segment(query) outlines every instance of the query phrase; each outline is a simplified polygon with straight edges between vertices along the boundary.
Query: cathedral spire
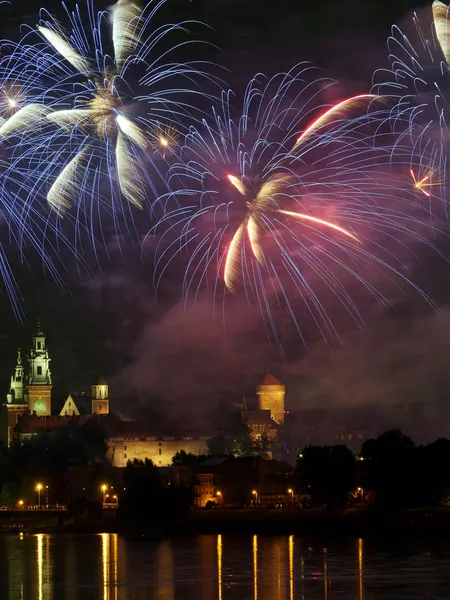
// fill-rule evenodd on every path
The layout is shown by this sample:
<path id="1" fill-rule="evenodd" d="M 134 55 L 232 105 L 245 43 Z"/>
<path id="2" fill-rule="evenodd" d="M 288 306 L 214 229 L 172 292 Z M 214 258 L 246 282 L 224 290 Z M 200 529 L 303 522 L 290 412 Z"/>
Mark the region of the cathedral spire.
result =
<path id="1" fill-rule="evenodd" d="M 21 354 L 20 349 L 18 349 L 17 360 L 13 375 L 11 377 L 10 389 L 7 395 L 7 403 L 12 404 L 19 404 L 24 402 L 24 371 L 21 358 Z"/>
<path id="2" fill-rule="evenodd" d="M 28 361 L 28 383 L 27 387 L 29 408 L 30 412 L 34 412 L 39 416 L 47 416 L 51 414 L 51 395 L 52 383 L 50 367 L 51 360 L 48 353 L 45 334 L 42 329 L 40 319 L 38 319 L 37 330 L 33 337 L 33 342 Z"/>
<path id="3" fill-rule="evenodd" d="M 36 333 L 38 336 L 42 336 L 43 334 L 42 326 L 41 325 L 41 320 L 39 316 L 37 319 L 37 328 Z"/>

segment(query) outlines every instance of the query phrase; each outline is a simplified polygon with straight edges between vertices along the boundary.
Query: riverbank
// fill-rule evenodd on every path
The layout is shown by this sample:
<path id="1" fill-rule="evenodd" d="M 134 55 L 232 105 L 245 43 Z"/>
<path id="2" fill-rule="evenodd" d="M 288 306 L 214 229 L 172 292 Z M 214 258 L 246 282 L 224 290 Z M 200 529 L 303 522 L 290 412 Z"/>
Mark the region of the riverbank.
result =
<path id="1" fill-rule="evenodd" d="M 119 533 L 129 537 L 143 538 L 185 536 L 204 534 L 264 534 L 273 535 L 296 534 L 319 534 L 344 536 L 393 535 L 450 535 L 450 508 L 422 509 L 394 512 L 362 508 L 331 512 L 321 509 L 302 510 L 294 509 L 274 510 L 258 509 L 252 510 L 220 509 L 192 511 L 181 518 L 168 521 L 157 520 L 124 522 L 114 518 L 99 520 L 84 519 L 72 521 L 62 525 L 47 527 L 33 527 L 30 532 L 93 534 L 91 533 Z"/>

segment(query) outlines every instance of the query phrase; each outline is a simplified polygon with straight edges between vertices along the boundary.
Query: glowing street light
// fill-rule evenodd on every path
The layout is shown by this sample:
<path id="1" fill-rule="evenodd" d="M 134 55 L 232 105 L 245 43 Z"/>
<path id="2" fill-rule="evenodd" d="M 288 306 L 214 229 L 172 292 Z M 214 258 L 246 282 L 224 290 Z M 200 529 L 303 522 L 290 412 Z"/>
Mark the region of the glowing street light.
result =
<path id="1" fill-rule="evenodd" d="M 23 500 L 19 500 L 18 503 L 19 508 L 23 508 L 24 502 Z"/>
<path id="2" fill-rule="evenodd" d="M 43 485 L 41 483 L 37 483 L 36 486 L 35 490 L 37 491 L 38 495 L 38 506 L 40 509 L 41 501 L 41 490 L 43 489 Z"/>
<path id="3" fill-rule="evenodd" d="M 291 494 L 291 502 L 293 506 L 294 503 L 294 493 L 292 488 L 289 488 L 288 491 L 289 494 Z"/>
<path id="4" fill-rule="evenodd" d="M 102 490 L 103 504 L 105 504 L 105 496 L 107 488 L 107 486 L 106 484 L 102 484 L 100 488 L 101 492 Z"/>
<path id="5" fill-rule="evenodd" d="M 223 502 L 222 501 L 222 493 L 219 489 L 216 493 L 216 495 L 219 499 L 219 503 Z"/>
<path id="6" fill-rule="evenodd" d="M 361 498 L 361 502 L 363 502 L 363 495 L 364 493 L 363 488 L 359 487 L 358 486 L 357 490 L 360 494 Z"/>
<path id="7" fill-rule="evenodd" d="M 252 490 L 252 494 L 255 498 L 255 504 L 258 504 L 258 494 L 257 490 Z"/>

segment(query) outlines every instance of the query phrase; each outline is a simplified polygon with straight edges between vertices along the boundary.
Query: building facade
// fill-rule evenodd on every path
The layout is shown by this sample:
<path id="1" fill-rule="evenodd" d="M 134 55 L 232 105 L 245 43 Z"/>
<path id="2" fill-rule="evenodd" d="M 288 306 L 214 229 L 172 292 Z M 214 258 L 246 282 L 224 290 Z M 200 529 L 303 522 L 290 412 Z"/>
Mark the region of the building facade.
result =
<path id="1" fill-rule="evenodd" d="M 109 439 L 109 444 L 108 457 L 112 466 L 120 468 L 126 467 L 128 461 L 136 459 L 141 460 L 150 459 L 158 467 L 167 467 L 172 465 L 172 459 L 175 454 L 181 450 L 196 455 L 204 455 L 208 453 L 207 442 L 208 437 L 163 437 L 127 434 L 126 435 L 112 434 Z"/>
<path id="2" fill-rule="evenodd" d="M 284 384 L 283 384 L 267 370 L 267 371 L 263 379 L 257 388 L 258 404 L 259 411 L 270 411 L 270 414 L 273 421 L 279 425 L 284 424 L 285 406 L 285 393 L 286 389 Z"/>
<path id="3" fill-rule="evenodd" d="M 9 390 L 6 396 L 7 426 L 7 442 L 9 447 L 14 437 L 19 421 L 22 421 L 20 438 L 25 439 L 45 429 L 51 429 L 64 423 L 64 419 L 59 420 L 57 417 L 85 419 L 86 415 L 104 415 L 109 413 L 109 400 L 108 385 L 104 379 L 100 377 L 95 385 L 91 386 L 91 396 L 84 394 L 69 394 L 63 405 L 58 408 L 52 405 L 52 379 L 50 367 L 51 360 L 48 350 L 46 336 L 38 319 L 36 330 L 33 335 L 31 348 L 28 355 L 23 356 L 19 348 L 15 368 L 11 377 Z"/>

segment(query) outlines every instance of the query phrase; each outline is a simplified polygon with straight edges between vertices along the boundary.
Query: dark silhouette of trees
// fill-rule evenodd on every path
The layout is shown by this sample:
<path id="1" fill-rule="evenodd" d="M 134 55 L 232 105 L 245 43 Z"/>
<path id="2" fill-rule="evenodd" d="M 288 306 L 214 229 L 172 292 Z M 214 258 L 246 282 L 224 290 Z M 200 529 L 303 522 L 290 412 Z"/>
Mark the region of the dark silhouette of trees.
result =
<path id="1" fill-rule="evenodd" d="M 369 439 L 362 445 L 361 456 L 364 460 L 361 470 L 361 486 L 365 489 L 374 493 L 376 503 L 393 508 L 402 508 L 435 505 L 444 501 L 450 493 L 450 440 L 439 439 L 432 443 L 425 446 L 415 446 L 414 442 L 399 430 L 395 429 L 381 434 L 375 439 Z"/>
<path id="2" fill-rule="evenodd" d="M 207 440 L 208 452 L 209 456 L 221 456 L 246 457 L 257 456 L 268 457 L 271 451 L 273 442 L 267 435 L 263 435 L 258 439 L 253 439 L 250 429 L 247 425 L 240 424 L 235 426 L 234 430 L 226 434 L 223 433 Z"/>
<path id="3" fill-rule="evenodd" d="M 206 459 L 206 455 L 195 455 L 191 453 L 187 453 L 183 450 L 179 450 L 172 458 L 172 466 L 191 466 L 199 463 Z"/>
<path id="4" fill-rule="evenodd" d="M 364 463 L 362 467 L 361 484 L 364 490 L 375 492 L 375 499 L 378 504 L 394 507 L 404 507 L 413 505 L 420 487 L 416 478 L 419 474 L 417 470 L 419 455 L 413 441 L 399 430 L 395 429 L 381 434 L 375 439 L 369 439 L 362 445 L 361 453 Z"/>
<path id="5" fill-rule="evenodd" d="M 343 445 L 335 446 L 307 446 L 297 460 L 297 474 L 303 491 L 311 495 L 314 503 L 321 504 L 326 503 L 328 508 L 341 507 L 345 506 L 350 492 L 354 491 L 356 483 L 356 457 L 350 449 Z"/>
<path id="6" fill-rule="evenodd" d="M 188 494 L 176 490 L 173 486 L 165 487 L 160 477 L 158 469 L 150 459 L 141 460 L 136 459 L 128 462 L 124 471 L 123 480 L 125 487 L 125 492 L 121 499 L 119 510 L 120 518 L 127 521 L 157 521 L 161 519 L 177 517 L 188 509 L 190 499 Z"/>

